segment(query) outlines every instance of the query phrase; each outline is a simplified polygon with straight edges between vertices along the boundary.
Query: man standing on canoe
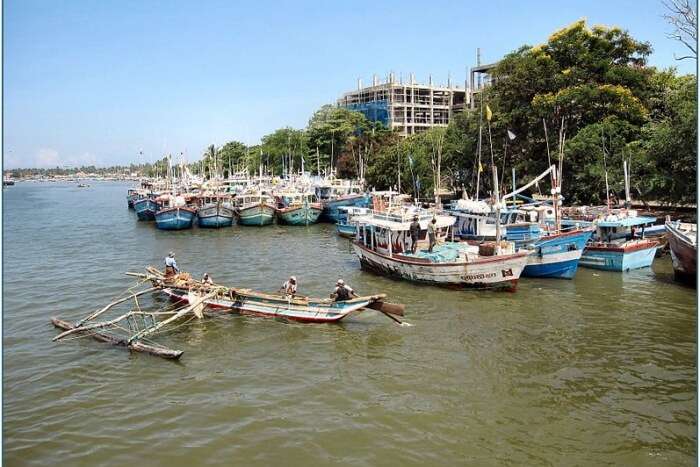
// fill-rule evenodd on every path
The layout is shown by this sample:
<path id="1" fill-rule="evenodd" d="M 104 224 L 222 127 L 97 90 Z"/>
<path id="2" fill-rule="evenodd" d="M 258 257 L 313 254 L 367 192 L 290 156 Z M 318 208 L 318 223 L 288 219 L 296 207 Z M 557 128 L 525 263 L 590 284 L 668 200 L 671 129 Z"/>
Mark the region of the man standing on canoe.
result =
<path id="1" fill-rule="evenodd" d="M 429 224 L 427 229 L 428 233 L 429 241 L 429 247 L 428 252 L 432 252 L 434 247 L 436 243 L 436 218 L 433 218 Z"/>
<path id="2" fill-rule="evenodd" d="M 339 279 L 336 284 L 336 287 L 333 294 L 331 296 L 336 302 L 345 301 L 349 300 L 354 297 L 358 297 L 354 290 L 345 284 L 343 279 Z"/>
<path id="3" fill-rule="evenodd" d="M 420 224 L 418 221 L 418 216 L 414 216 L 413 221 L 410 225 L 409 230 L 412 243 L 411 246 L 411 253 L 414 254 L 416 253 L 419 234 L 421 229 Z"/>
<path id="4" fill-rule="evenodd" d="M 174 253 L 171 251 L 165 259 L 165 277 L 169 277 L 179 273 L 179 269 L 177 266 Z"/>

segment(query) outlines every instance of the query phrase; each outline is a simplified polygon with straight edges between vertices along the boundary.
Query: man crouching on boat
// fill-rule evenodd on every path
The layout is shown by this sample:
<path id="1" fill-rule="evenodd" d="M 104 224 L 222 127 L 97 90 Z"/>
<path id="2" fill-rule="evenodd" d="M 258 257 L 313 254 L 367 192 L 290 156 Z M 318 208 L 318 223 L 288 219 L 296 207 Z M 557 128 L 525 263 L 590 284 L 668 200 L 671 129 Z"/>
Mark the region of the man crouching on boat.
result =
<path id="1" fill-rule="evenodd" d="M 165 278 L 171 277 L 180 272 L 177 266 L 174 254 L 171 250 L 165 260 Z"/>
<path id="2" fill-rule="evenodd" d="M 287 297 L 294 297 L 297 291 L 297 281 L 295 276 L 291 276 L 282 286 L 279 290 L 283 291 Z"/>
<path id="3" fill-rule="evenodd" d="M 333 294 L 331 294 L 331 298 L 332 298 L 337 302 L 350 300 L 351 298 L 358 297 L 354 290 L 345 284 L 343 279 L 339 279 L 336 284 L 336 287 Z"/>

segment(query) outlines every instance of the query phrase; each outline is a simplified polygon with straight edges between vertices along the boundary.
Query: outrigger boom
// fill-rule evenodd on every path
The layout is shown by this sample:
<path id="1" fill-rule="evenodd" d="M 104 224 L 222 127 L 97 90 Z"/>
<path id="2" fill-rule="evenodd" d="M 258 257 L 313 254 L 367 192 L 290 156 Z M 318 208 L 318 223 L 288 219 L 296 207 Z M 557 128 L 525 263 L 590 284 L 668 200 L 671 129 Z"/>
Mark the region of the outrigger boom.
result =
<path id="1" fill-rule="evenodd" d="M 349 315 L 368 308 L 378 311 L 399 324 L 404 324 L 393 315 L 403 316 L 405 306 L 384 302 L 385 294 L 380 294 L 355 298 L 346 301 L 336 302 L 330 299 L 323 299 L 262 293 L 244 289 L 236 289 L 215 284 L 206 284 L 193 280 L 189 274 L 183 272 L 173 276 L 166 276 L 156 268 L 148 267 L 145 274 L 128 272 L 127 275 L 141 279 L 141 283 L 150 282 L 152 286 L 137 292 L 129 291 L 127 296 L 123 296 L 74 323 L 52 317 L 52 325 L 65 331 L 53 338 L 55 342 L 71 336 L 76 337 L 90 336 L 97 340 L 126 347 L 130 350 L 147 353 L 169 359 L 178 359 L 184 351 L 170 349 L 147 340 L 150 336 L 168 330 L 170 325 L 185 319 L 203 318 L 205 309 L 213 311 L 220 310 L 239 313 L 282 318 L 295 321 L 320 323 L 325 322 L 337 322 Z M 139 305 L 138 297 L 150 292 L 161 292 L 175 301 L 175 307 L 151 312 L 142 310 Z M 135 308 L 114 318 L 102 321 L 94 320 L 118 306 L 131 300 Z"/>

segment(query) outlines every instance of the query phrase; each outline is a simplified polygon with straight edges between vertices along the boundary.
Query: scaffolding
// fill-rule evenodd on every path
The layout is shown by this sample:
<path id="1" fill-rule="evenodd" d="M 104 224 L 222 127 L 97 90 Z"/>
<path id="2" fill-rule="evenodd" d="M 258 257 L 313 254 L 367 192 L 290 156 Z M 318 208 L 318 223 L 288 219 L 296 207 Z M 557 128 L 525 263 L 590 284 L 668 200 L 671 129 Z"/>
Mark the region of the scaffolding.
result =
<path id="1" fill-rule="evenodd" d="M 433 85 L 431 77 L 428 84 L 417 84 L 413 75 L 405 84 L 401 79 L 397 82 L 392 72 L 384 83 L 379 83 L 375 74 L 372 86 L 363 87 L 359 79 L 357 90 L 343 94 L 337 102 L 338 106 L 361 112 L 370 120 L 383 122 L 390 129 L 398 131 L 400 135 L 407 136 L 422 132 L 432 127 L 446 127 L 454 113 L 468 109 L 468 93 L 465 87 L 451 85 L 449 78 L 446 86 Z"/>

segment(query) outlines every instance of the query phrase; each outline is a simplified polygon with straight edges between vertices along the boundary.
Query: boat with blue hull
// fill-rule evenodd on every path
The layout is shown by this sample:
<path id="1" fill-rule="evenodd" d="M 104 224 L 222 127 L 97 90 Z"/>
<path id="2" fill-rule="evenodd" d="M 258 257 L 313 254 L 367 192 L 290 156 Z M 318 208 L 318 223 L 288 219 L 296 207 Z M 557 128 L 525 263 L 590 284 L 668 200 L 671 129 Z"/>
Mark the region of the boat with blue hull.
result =
<path id="1" fill-rule="evenodd" d="M 621 272 L 648 267 L 652 265 L 659 243 L 655 239 L 641 238 L 635 238 L 638 228 L 655 223 L 656 219 L 652 217 L 638 216 L 635 210 L 621 209 L 593 221 L 596 230 L 584 251 L 580 261 L 580 266 L 596 269 Z M 581 222 L 569 220 L 564 222 Z"/>
<path id="2" fill-rule="evenodd" d="M 127 201 L 127 205 L 129 209 L 133 209 L 134 207 L 134 201 L 139 198 L 139 190 L 135 189 L 130 189 L 127 191 L 127 195 L 126 197 Z"/>
<path id="3" fill-rule="evenodd" d="M 196 208 L 187 206 L 185 198 L 181 196 L 166 195 L 155 199 L 160 203 L 161 207 L 155 214 L 156 228 L 164 230 L 182 230 L 191 228 L 193 224 L 197 212 Z"/>
<path id="4" fill-rule="evenodd" d="M 279 222 L 290 225 L 302 225 L 306 226 L 317 223 L 323 208 L 313 193 L 308 192 L 306 193 L 282 193 L 277 196 L 278 203 L 277 214 Z"/>
<path id="5" fill-rule="evenodd" d="M 272 224 L 275 218 L 276 210 L 273 199 L 269 196 L 265 194 L 245 194 L 236 198 L 238 206 L 239 224 L 250 226 L 262 226 Z"/>
<path id="6" fill-rule="evenodd" d="M 530 250 L 527 263 L 522 274 L 525 277 L 554 278 L 571 279 L 575 276 L 579 262 L 586 244 L 593 233 L 593 229 L 575 229 L 551 234 L 537 235 L 535 242 L 527 243 L 515 242 L 519 247 L 524 246 Z M 507 239 L 511 240 L 511 226 L 506 226 Z"/>
<path id="7" fill-rule="evenodd" d="M 152 196 L 148 196 L 134 201 L 133 206 L 139 220 L 146 221 L 153 221 L 155 218 L 155 213 L 159 210 L 159 206 L 154 197 Z"/>
<path id="8" fill-rule="evenodd" d="M 339 208 L 344 207 L 360 207 L 367 208 L 369 205 L 369 196 L 362 194 L 352 194 L 343 196 L 327 201 L 323 205 L 323 211 L 322 215 L 324 219 L 333 223 L 337 223 L 340 218 L 341 213 L 340 213 Z"/>
<path id="9" fill-rule="evenodd" d="M 227 227 L 233 225 L 235 214 L 235 208 L 230 195 L 222 194 L 205 194 L 200 197 L 200 206 L 197 210 L 198 227 L 209 228 L 216 228 Z"/>

